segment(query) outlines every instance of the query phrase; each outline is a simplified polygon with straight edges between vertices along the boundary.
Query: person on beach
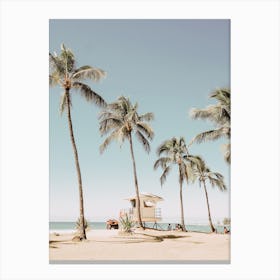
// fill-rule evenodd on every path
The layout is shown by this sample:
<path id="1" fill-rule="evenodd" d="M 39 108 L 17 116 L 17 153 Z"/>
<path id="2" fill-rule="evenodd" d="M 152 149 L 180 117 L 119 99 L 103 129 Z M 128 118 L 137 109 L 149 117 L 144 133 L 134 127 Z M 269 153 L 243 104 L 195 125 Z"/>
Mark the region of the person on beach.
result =
<path id="1" fill-rule="evenodd" d="M 167 229 L 169 231 L 173 230 L 172 229 L 171 224 L 169 222 Z"/>
<path id="2" fill-rule="evenodd" d="M 230 233 L 230 229 L 229 231 L 225 226 L 224 229 L 224 234 L 229 234 Z"/>
<path id="3" fill-rule="evenodd" d="M 176 224 L 176 226 L 175 230 L 179 230 L 177 231 L 182 230 L 182 226 L 180 224 Z"/>

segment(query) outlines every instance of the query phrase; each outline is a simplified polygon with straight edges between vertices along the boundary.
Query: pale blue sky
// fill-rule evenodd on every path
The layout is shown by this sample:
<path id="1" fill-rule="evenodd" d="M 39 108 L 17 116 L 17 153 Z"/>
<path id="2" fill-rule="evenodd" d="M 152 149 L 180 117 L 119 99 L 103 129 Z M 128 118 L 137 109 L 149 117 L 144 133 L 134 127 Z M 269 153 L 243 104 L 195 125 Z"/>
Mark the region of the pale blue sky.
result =
<path id="1" fill-rule="evenodd" d="M 156 159 L 156 148 L 165 140 L 175 136 L 183 136 L 188 143 L 197 133 L 212 128 L 211 123 L 190 119 L 189 110 L 194 107 L 203 108 L 214 102 L 208 98 L 210 92 L 219 87 L 228 87 L 230 83 L 230 20 L 50 20 L 50 52 L 60 52 L 60 46 L 62 42 L 74 52 L 79 66 L 88 65 L 99 67 L 107 72 L 107 78 L 98 83 L 87 83 L 109 103 L 121 95 L 129 96 L 133 103 L 139 102 L 139 113 L 153 112 L 156 118 L 151 124 L 156 135 L 151 144 L 151 154 L 146 154 L 135 138 L 134 145 L 140 191 L 153 193 L 163 197 L 165 201 L 158 205 L 162 210 L 162 214 L 166 221 L 179 221 L 179 188 L 176 168 L 175 167 L 162 188 L 159 181 L 161 170 L 153 171 L 153 165 Z M 98 129 L 97 117 L 100 109 L 88 103 L 75 92 L 73 92 L 72 120 L 78 149 L 84 189 L 85 215 L 90 221 L 103 220 L 112 217 L 117 217 L 120 209 L 129 207 L 129 203 L 123 199 L 134 194 L 133 176 L 131 159 L 127 142 L 120 148 L 118 143 L 113 143 L 101 156 L 98 149 L 102 141 Z M 50 220 L 76 220 L 79 214 L 79 203 L 77 179 L 66 116 L 60 116 L 59 111 L 60 88 L 50 88 Z M 190 149 L 190 153 L 202 156 L 212 170 L 223 174 L 229 188 L 229 166 L 224 162 L 220 146 L 227 141 L 223 139 L 219 141 L 193 145 Z M 196 219 L 208 219 L 204 191 L 195 184 L 184 187 L 184 202 L 186 223 Z M 215 221 L 229 215 L 229 192 L 223 193 L 208 186 L 211 213 Z"/>

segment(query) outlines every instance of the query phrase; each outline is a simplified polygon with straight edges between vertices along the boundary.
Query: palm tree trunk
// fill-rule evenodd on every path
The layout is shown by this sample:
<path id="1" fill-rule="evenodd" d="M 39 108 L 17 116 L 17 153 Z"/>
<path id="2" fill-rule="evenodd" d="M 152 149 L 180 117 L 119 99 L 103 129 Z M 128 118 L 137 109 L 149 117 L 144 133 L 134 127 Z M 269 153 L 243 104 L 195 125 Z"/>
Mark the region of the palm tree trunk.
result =
<path id="1" fill-rule="evenodd" d="M 144 228 L 141 217 L 140 206 L 140 196 L 139 192 L 137 176 L 136 171 L 136 167 L 134 155 L 132 140 L 131 133 L 129 135 L 129 139 L 131 155 L 133 163 L 134 178 L 136 194 L 137 198 L 137 206 L 138 218 L 139 224 L 142 229 L 144 229 Z"/>
<path id="2" fill-rule="evenodd" d="M 76 169 L 78 178 L 79 192 L 80 212 L 80 239 L 83 240 L 87 239 L 86 236 L 85 226 L 84 215 L 84 209 L 83 196 L 82 181 L 80 168 L 79 164 L 78 155 L 77 149 L 74 136 L 73 130 L 71 117 L 70 104 L 69 89 L 66 89 L 67 105 L 67 111 L 68 123 L 70 132 L 70 136 L 73 149 L 74 153 Z"/>
<path id="3" fill-rule="evenodd" d="M 211 217 L 209 204 L 208 195 L 206 187 L 205 180 L 203 180 L 203 184 L 205 192 L 207 204 L 208 210 L 208 216 L 209 222 L 211 229 L 212 233 L 213 231 L 214 233 L 215 229 L 212 222 Z"/>
<path id="4" fill-rule="evenodd" d="M 180 177 L 180 197 L 181 213 L 181 220 L 182 230 L 185 232 L 187 232 L 184 221 L 184 216 L 183 201 L 182 186 L 183 182 Z M 181 177 L 181 174 L 178 175 Z M 179 171 L 180 173 L 180 170 Z"/>

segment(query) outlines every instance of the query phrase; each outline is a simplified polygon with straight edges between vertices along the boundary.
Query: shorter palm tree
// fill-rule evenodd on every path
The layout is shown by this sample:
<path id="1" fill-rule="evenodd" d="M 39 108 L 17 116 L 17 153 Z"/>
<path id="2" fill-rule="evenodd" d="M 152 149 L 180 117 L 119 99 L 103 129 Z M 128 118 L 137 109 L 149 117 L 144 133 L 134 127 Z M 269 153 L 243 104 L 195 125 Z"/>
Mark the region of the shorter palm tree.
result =
<path id="1" fill-rule="evenodd" d="M 161 186 L 166 180 L 167 176 L 171 170 L 173 164 L 177 165 L 179 178 L 180 196 L 181 218 L 181 223 L 183 231 L 187 231 L 185 226 L 184 217 L 183 198 L 182 189 L 183 181 L 189 182 L 187 181 L 193 177 L 191 167 L 189 160 L 189 156 L 185 141 L 183 137 L 179 138 L 173 138 L 164 142 L 158 148 L 157 153 L 159 158 L 154 165 L 154 169 L 156 169 L 160 166 L 163 170 L 160 180 Z M 164 153 L 165 157 L 159 157 Z"/>
<path id="2" fill-rule="evenodd" d="M 212 222 L 209 203 L 208 195 L 206 187 L 206 180 L 208 180 L 212 186 L 213 187 L 217 187 L 219 190 L 224 191 L 226 190 L 226 186 L 224 182 L 224 178 L 221 174 L 216 172 L 212 172 L 206 165 L 204 161 L 201 157 L 197 156 L 191 156 L 190 159 L 193 170 L 195 177 L 196 178 L 197 178 L 199 182 L 199 186 L 201 187 L 201 182 L 203 185 L 204 189 L 206 198 L 208 213 L 208 217 L 211 230 L 214 233 L 215 229 Z"/>
<path id="3" fill-rule="evenodd" d="M 153 113 L 147 113 L 140 116 L 137 111 L 138 107 L 138 104 L 133 105 L 128 98 L 121 96 L 115 102 L 108 104 L 106 108 L 102 111 L 99 118 L 100 120 L 100 127 L 99 129 L 102 136 L 106 135 L 111 132 L 112 133 L 108 136 L 100 147 L 101 154 L 113 140 L 118 140 L 122 142 L 128 139 L 130 146 L 130 151 L 132 159 L 134 176 L 135 191 L 136 193 L 137 201 L 136 205 L 137 209 L 138 220 L 140 227 L 144 229 L 141 216 L 140 207 L 140 196 L 137 176 L 136 169 L 136 163 L 134 153 L 132 135 L 134 134 L 142 145 L 147 153 L 151 152 L 150 151 L 150 147 L 149 140 L 153 140 L 154 133 L 152 129 L 147 122 L 153 120 Z"/>

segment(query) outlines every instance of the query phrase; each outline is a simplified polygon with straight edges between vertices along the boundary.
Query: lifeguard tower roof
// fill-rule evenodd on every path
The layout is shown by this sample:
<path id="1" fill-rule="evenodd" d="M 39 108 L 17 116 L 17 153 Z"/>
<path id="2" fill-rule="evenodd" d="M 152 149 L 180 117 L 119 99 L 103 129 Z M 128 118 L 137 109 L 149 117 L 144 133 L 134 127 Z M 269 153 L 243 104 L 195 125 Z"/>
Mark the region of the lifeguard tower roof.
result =
<path id="1" fill-rule="evenodd" d="M 163 198 L 153 194 L 145 192 L 142 193 L 140 193 L 140 199 L 147 200 L 155 203 L 161 201 L 165 200 Z M 127 198 L 124 200 L 133 200 L 137 198 L 136 196 L 132 196 L 134 197 Z"/>

